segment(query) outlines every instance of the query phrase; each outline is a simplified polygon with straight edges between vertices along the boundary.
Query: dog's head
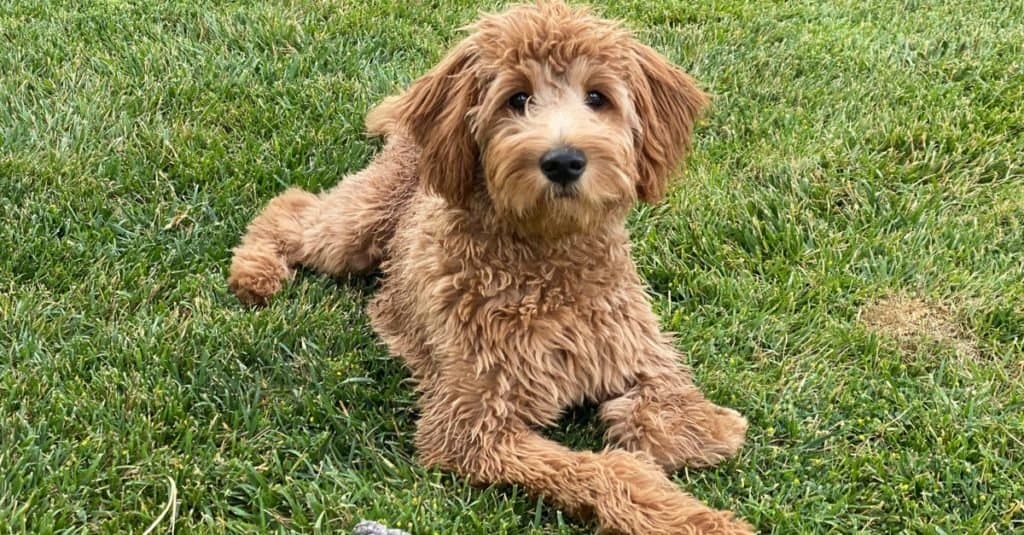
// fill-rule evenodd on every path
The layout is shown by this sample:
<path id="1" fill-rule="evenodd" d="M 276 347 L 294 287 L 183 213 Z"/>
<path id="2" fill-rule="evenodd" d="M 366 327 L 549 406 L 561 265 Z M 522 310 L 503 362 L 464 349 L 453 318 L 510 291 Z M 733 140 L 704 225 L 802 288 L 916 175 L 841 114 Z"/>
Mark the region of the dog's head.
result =
<path id="1" fill-rule="evenodd" d="M 621 221 L 635 200 L 655 202 L 664 195 L 668 179 L 688 149 L 693 125 L 708 99 L 690 77 L 615 23 L 553 0 L 513 8 L 501 14 L 484 16 L 438 66 L 412 84 L 407 91 L 380 104 L 366 119 L 369 131 L 379 133 L 405 132 L 421 146 L 420 176 L 426 186 L 456 205 L 485 190 L 496 215 L 531 233 L 555 235 L 600 229 L 609 221 Z"/>

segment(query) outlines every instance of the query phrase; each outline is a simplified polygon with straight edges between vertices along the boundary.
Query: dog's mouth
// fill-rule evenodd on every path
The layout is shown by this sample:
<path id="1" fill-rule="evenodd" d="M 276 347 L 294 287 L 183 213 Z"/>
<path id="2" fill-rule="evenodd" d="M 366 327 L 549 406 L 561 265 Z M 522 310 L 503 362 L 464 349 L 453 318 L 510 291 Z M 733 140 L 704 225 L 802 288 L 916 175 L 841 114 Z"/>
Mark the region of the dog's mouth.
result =
<path id="1" fill-rule="evenodd" d="M 552 199 L 574 199 L 578 198 L 580 194 L 579 189 L 576 185 L 552 185 L 549 190 L 549 194 Z"/>

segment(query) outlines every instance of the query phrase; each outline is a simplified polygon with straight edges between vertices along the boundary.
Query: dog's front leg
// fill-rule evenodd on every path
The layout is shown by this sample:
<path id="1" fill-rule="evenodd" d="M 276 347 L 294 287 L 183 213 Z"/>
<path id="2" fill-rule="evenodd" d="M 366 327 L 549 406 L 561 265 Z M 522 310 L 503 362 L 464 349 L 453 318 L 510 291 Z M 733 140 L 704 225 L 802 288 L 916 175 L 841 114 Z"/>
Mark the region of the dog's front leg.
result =
<path id="1" fill-rule="evenodd" d="M 543 437 L 520 423 L 509 423 L 508 418 L 471 421 L 450 413 L 425 414 L 419 424 L 417 443 L 421 458 L 425 464 L 455 471 L 480 484 L 504 483 L 520 485 L 532 494 L 544 496 L 566 511 L 581 517 L 596 517 L 603 533 L 650 535 L 687 533 L 698 534 L 753 534 L 752 528 L 729 512 L 712 509 L 677 488 L 661 469 L 644 454 L 619 450 L 576 452 Z"/>
<path id="2" fill-rule="evenodd" d="M 706 399 L 682 369 L 676 373 L 663 374 L 643 379 L 622 396 L 606 402 L 601 409 L 601 416 L 607 425 L 607 439 L 613 445 L 633 451 L 644 451 L 669 471 L 684 467 L 704 467 L 714 465 L 735 454 L 743 444 L 747 425 L 746 419 L 734 410 L 719 406 Z"/>

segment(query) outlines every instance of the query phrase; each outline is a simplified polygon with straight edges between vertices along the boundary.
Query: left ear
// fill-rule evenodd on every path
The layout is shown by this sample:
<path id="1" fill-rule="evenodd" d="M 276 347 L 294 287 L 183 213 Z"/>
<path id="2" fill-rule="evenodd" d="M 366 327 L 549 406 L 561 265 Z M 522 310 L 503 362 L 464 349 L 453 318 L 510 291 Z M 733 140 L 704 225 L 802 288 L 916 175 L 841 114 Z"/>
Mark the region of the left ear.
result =
<path id="1" fill-rule="evenodd" d="M 690 148 L 693 127 L 709 100 L 707 95 L 697 87 L 693 79 L 653 49 L 635 41 L 632 48 L 638 71 L 633 73 L 632 90 L 637 115 L 640 124 L 636 139 L 638 177 L 637 182 L 638 197 L 646 203 L 658 202 L 665 194 L 669 178 Z"/>

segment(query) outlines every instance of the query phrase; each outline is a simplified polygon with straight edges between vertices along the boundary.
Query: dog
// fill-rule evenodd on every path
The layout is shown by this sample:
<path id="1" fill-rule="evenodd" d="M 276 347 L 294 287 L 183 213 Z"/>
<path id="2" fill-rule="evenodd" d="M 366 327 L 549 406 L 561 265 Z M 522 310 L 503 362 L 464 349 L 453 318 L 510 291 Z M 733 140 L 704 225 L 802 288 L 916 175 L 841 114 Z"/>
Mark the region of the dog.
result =
<path id="1" fill-rule="evenodd" d="M 368 309 L 373 327 L 393 354 L 403 359 L 418 387 L 420 414 L 414 439 L 421 463 L 458 473 L 476 484 L 516 484 L 571 513 L 596 520 L 602 532 L 635 534 L 752 533 L 753 527 L 730 512 L 713 509 L 678 489 L 665 473 L 683 467 L 709 467 L 735 454 L 743 443 L 748 423 L 738 412 L 714 404 L 701 393 L 668 336 L 662 332 L 632 258 L 625 220 L 634 204 L 659 202 L 690 145 L 692 129 L 709 100 L 692 78 L 617 23 L 556 0 L 547 0 L 482 16 L 436 67 L 369 112 L 367 132 L 385 137 L 384 146 L 368 166 L 320 195 L 292 188 L 273 199 L 252 222 L 233 255 L 228 286 L 244 303 L 264 304 L 300 266 L 334 276 L 380 270 L 382 282 Z M 536 429 L 555 424 L 564 408 L 587 401 L 599 404 L 610 448 L 596 452 L 571 450 L 540 435 Z"/>

